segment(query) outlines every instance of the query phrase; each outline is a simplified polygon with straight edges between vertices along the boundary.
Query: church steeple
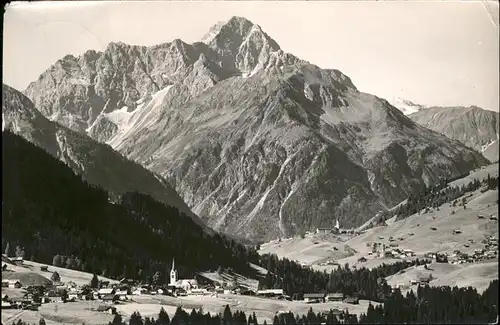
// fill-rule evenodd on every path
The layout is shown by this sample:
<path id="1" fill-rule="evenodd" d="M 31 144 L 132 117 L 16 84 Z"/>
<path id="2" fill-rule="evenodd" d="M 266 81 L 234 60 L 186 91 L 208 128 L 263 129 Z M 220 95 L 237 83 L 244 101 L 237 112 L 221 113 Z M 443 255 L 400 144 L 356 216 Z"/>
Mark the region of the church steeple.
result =
<path id="1" fill-rule="evenodd" d="M 172 268 L 170 272 L 170 285 L 175 285 L 177 281 L 177 272 L 175 268 L 175 262 L 174 257 L 172 263 Z"/>

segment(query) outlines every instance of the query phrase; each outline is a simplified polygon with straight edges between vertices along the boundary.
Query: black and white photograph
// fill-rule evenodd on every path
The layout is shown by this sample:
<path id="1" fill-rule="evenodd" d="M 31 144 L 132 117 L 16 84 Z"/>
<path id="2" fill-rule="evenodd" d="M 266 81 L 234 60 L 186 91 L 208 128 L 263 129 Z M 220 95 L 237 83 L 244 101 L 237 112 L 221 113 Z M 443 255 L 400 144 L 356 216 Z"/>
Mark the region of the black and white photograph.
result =
<path id="1" fill-rule="evenodd" d="M 499 92 L 499 1 L 176 1 L 14 1 L 5 5 L 3 14 L 2 131 L 2 325 L 318 325 L 347 324 L 498 324 Z"/>

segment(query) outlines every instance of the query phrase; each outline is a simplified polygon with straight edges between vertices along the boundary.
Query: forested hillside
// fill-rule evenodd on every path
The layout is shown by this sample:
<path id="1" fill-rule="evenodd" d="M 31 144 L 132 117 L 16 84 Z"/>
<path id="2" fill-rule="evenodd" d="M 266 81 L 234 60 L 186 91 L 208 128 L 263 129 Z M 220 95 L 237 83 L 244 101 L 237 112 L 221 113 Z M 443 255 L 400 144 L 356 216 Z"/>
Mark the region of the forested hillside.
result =
<path id="1" fill-rule="evenodd" d="M 449 183 L 461 177 L 456 177 L 449 180 L 442 180 L 437 184 L 433 186 L 425 186 L 418 192 L 409 196 L 406 203 L 399 205 L 396 209 L 382 213 L 376 222 L 381 223 L 390 218 L 397 216 L 395 220 L 401 220 L 406 218 L 425 209 L 427 211 L 432 208 L 437 208 L 445 203 L 452 203 L 452 206 L 459 205 L 465 208 L 466 206 L 466 201 L 458 202 L 457 199 L 463 196 L 465 193 L 477 190 L 481 188 L 485 191 L 488 190 L 493 190 L 498 188 L 498 177 L 491 177 L 489 174 L 486 179 L 482 180 L 475 179 L 467 184 L 459 186 L 448 186 Z"/>
<path id="2" fill-rule="evenodd" d="M 143 194 L 129 193 L 122 195 L 119 202 L 115 204 L 109 202 L 105 191 L 84 181 L 68 167 L 42 150 L 18 136 L 6 131 L 2 133 L 3 172 L 2 223 L 2 247 L 9 243 L 11 248 L 19 245 L 24 248 L 24 257 L 43 263 L 51 263 L 58 254 L 68 267 L 111 277 L 132 277 L 144 280 L 149 279 L 159 271 L 163 280 L 174 256 L 180 275 L 186 276 L 203 269 L 216 269 L 221 265 L 246 273 L 250 272 L 246 262 L 259 260 L 256 251 L 217 234 L 209 235 L 191 219 L 172 207 L 166 206 Z"/>

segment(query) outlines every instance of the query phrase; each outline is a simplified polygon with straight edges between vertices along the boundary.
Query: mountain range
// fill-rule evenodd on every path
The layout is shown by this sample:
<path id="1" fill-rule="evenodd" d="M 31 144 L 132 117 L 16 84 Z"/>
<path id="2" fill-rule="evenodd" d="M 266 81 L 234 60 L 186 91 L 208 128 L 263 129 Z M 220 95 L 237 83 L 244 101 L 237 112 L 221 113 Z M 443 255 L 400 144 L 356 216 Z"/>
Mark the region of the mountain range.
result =
<path id="1" fill-rule="evenodd" d="M 499 123 L 499 113 L 494 111 L 486 110 L 476 106 L 428 106 L 417 104 L 409 100 L 398 98 L 392 104 L 415 122 L 425 127 L 443 134 L 452 139 L 458 140 L 470 147 L 475 149 L 483 154 L 486 158 L 492 162 L 498 161 L 499 157 L 498 147 L 499 134 L 500 130 Z"/>
<path id="2" fill-rule="evenodd" d="M 348 76 L 337 70 L 320 68 L 283 51 L 276 42 L 257 25 L 240 16 L 212 27 L 202 41 L 189 44 L 179 40 L 148 47 L 111 42 L 103 52 L 90 50 L 78 57 L 68 55 L 57 61 L 23 92 L 45 118 L 45 124 L 56 122 L 75 134 L 107 144 L 128 158 L 166 179 L 194 213 L 215 230 L 250 239 L 265 240 L 333 224 L 337 218 L 344 228 L 359 225 L 379 211 L 392 207 L 426 184 L 458 175 L 488 163 L 479 152 L 413 121 L 384 99 L 359 91 Z M 47 126 L 39 126 L 42 134 Z"/>

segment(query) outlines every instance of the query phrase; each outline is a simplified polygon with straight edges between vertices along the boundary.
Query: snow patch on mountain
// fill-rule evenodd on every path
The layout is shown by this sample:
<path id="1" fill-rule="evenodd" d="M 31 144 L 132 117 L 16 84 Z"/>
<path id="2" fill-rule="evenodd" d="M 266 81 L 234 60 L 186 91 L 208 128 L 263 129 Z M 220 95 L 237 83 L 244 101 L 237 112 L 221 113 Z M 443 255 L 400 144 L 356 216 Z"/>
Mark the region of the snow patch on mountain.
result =
<path id="1" fill-rule="evenodd" d="M 173 85 L 169 85 L 163 89 L 152 94 L 150 102 L 140 104 L 133 112 L 129 113 L 122 108 L 122 110 L 113 112 L 108 114 L 113 114 L 110 119 L 114 123 L 113 119 L 119 122 L 118 126 L 118 130 L 111 139 L 105 142 L 114 148 L 119 148 L 121 144 L 125 141 L 130 134 L 139 130 L 150 127 L 155 124 L 161 112 L 161 105 L 165 97 Z"/>
<path id="2" fill-rule="evenodd" d="M 411 114 L 419 111 L 426 108 L 427 107 L 413 102 L 409 100 L 406 100 L 402 98 L 398 97 L 395 101 L 390 104 L 402 111 L 404 115 L 409 115 Z"/>

